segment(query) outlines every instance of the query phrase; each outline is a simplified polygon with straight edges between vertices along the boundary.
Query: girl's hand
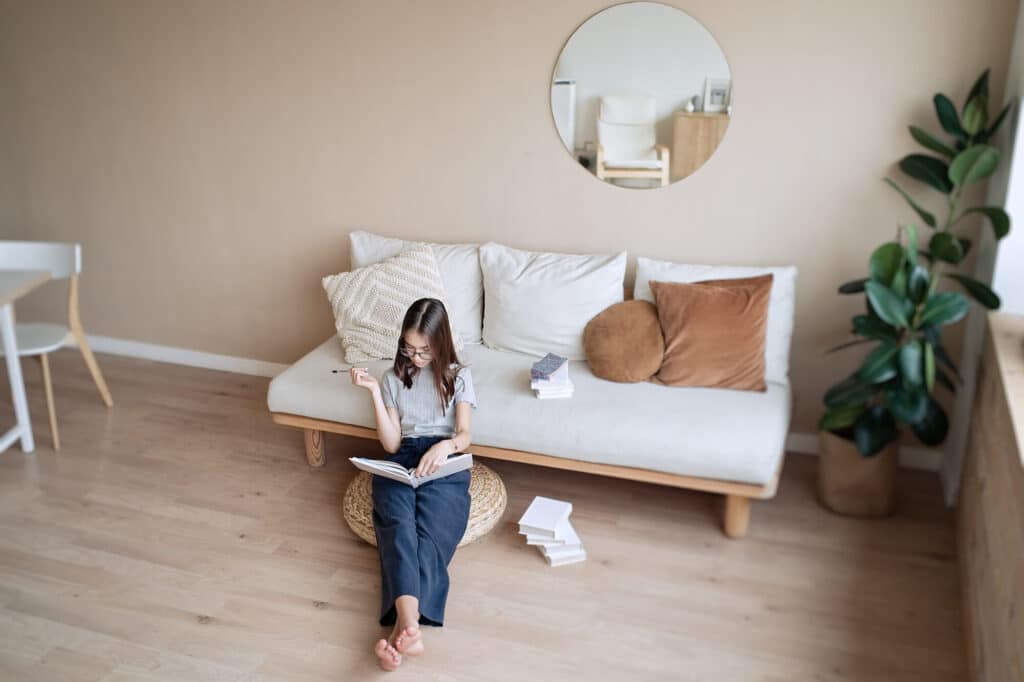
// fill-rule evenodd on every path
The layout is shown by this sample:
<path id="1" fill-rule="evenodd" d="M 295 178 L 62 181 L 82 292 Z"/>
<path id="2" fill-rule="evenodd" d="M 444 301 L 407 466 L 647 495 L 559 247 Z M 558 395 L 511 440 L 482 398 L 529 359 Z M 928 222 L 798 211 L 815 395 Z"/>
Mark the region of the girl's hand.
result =
<path id="1" fill-rule="evenodd" d="M 379 383 L 377 379 L 368 373 L 368 368 L 352 367 L 349 372 L 352 383 L 358 387 L 362 387 L 374 392 L 379 391 Z"/>
<path id="2" fill-rule="evenodd" d="M 451 450 L 451 441 L 446 440 L 438 442 L 424 453 L 420 460 L 415 473 L 417 477 L 434 473 L 447 460 Z"/>

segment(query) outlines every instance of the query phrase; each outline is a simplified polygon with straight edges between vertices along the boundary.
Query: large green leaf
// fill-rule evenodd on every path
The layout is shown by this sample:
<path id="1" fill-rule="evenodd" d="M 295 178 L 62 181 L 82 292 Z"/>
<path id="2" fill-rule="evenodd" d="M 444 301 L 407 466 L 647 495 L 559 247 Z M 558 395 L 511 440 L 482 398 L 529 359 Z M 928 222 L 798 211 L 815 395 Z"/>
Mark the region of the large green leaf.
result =
<path id="1" fill-rule="evenodd" d="M 929 395 L 921 388 L 915 388 L 906 390 L 898 386 L 885 390 L 886 405 L 898 421 L 909 424 L 916 423 L 925 417 L 929 401 Z"/>
<path id="2" fill-rule="evenodd" d="M 964 101 L 963 109 L 965 112 L 971 100 L 979 96 L 987 99 L 989 95 L 988 81 L 990 69 L 986 69 L 977 79 L 970 90 Z"/>
<path id="3" fill-rule="evenodd" d="M 885 322 L 896 327 L 909 327 L 906 299 L 900 297 L 889 288 L 877 281 L 870 281 L 865 286 L 867 294 L 867 298 L 876 314 Z"/>
<path id="4" fill-rule="evenodd" d="M 889 410 L 879 405 L 874 405 L 867 409 L 859 416 L 854 425 L 854 439 L 861 454 L 865 456 L 875 455 L 889 443 L 896 439 L 898 434 L 895 420 Z"/>
<path id="5" fill-rule="evenodd" d="M 862 278 L 860 279 L 851 281 L 845 283 L 838 288 L 838 293 L 843 294 L 851 294 L 863 292 L 865 283 L 868 281 L 868 278 Z"/>
<path id="6" fill-rule="evenodd" d="M 964 254 L 962 246 L 954 235 L 948 232 L 936 232 L 932 237 L 929 243 L 929 252 L 933 258 L 954 264 L 959 264 L 964 258 Z"/>
<path id="7" fill-rule="evenodd" d="M 875 315 L 858 315 L 853 318 L 853 332 L 868 339 L 896 341 L 899 337 L 899 333 L 897 329 L 889 325 Z"/>
<path id="8" fill-rule="evenodd" d="M 943 386 L 953 394 L 956 394 L 956 387 L 952 379 L 940 368 L 936 367 L 936 381 Z"/>
<path id="9" fill-rule="evenodd" d="M 824 396 L 824 403 L 828 409 L 837 409 L 854 406 L 862 406 L 872 398 L 877 391 L 877 387 L 865 383 L 855 374 L 830 388 Z"/>
<path id="10" fill-rule="evenodd" d="M 873 384 L 882 383 L 897 376 L 898 372 L 896 362 L 900 347 L 894 342 L 885 341 L 868 354 L 857 375 L 864 383 Z"/>
<path id="11" fill-rule="evenodd" d="M 906 225 L 905 229 L 907 237 L 905 250 L 907 263 L 913 266 L 917 265 L 918 259 L 918 253 L 917 249 L 918 245 L 918 238 L 917 227 L 914 225 Z"/>
<path id="12" fill-rule="evenodd" d="M 972 244 L 970 240 L 966 238 L 958 237 L 957 240 L 960 245 L 962 250 L 965 258 L 969 254 Z"/>
<path id="13" fill-rule="evenodd" d="M 886 178 L 883 180 L 899 193 L 928 226 L 936 227 L 936 221 L 934 215 L 923 208 L 918 204 L 900 187 L 892 179 Z M 950 157 L 956 153 L 951 150 Z"/>
<path id="14" fill-rule="evenodd" d="M 864 406 L 854 406 L 829 410 L 823 415 L 819 421 L 818 426 L 819 430 L 826 431 L 836 430 L 851 427 L 864 410 Z"/>
<path id="15" fill-rule="evenodd" d="M 955 185 L 967 185 L 988 177 L 996 170 L 999 162 L 999 152 L 994 147 L 983 144 L 977 144 L 969 147 L 955 157 L 948 168 L 948 179 Z"/>
<path id="16" fill-rule="evenodd" d="M 920 342 L 915 339 L 903 345 L 900 349 L 899 358 L 900 370 L 905 386 L 910 387 L 920 387 L 924 384 L 923 367 L 923 350 Z"/>
<path id="17" fill-rule="evenodd" d="M 987 105 L 987 97 L 977 96 L 973 96 L 967 103 L 964 109 L 963 116 L 963 129 L 970 135 L 974 135 L 984 130 L 988 122 Z"/>
<path id="18" fill-rule="evenodd" d="M 900 169 L 909 176 L 925 183 L 945 194 L 951 193 L 953 184 L 949 177 L 949 168 L 945 162 L 937 158 L 919 154 L 911 154 L 903 158 L 899 163 Z"/>
<path id="19" fill-rule="evenodd" d="M 929 399 L 927 410 L 923 418 L 912 425 L 913 431 L 924 444 L 931 446 L 937 446 L 945 440 L 949 426 L 948 418 L 940 404 L 933 399 Z"/>
<path id="20" fill-rule="evenodd" d="M 946 132 L 959 138 L 965 138 L 966 134 L 960 124 L 955 107 L 948 97 L 940 93 L 935 95 L 933 100 L 937 116 L 943 128 Z"/>
<path id="21" fill-rule="evenodd" d="M 966 290 L 969 295 L 982 305 L 990 310 L 994 310 L 999 308 L 1001 304 L 1000 298 L 993 290 L 983 283 L 968 276 L 957 273 L 945 273 L 947 277 L 956 281 Z"/>
<path id="22" fill-rule="evenodd" d="M 902 269 L 905 254 L 902 246 L 897 242 L 888 242 L 875 249 L 869 261 L 869 274 L 871 279 L 881 283 L 886 286 L 890 286 L 897 273 Z"/>
<path id="23" fill-rule="evenodd" d="M 930 343 L 923 343 L 924 353 L 924 369 L 926 389 L 929 393 L 933 392 L 936 378 L 936 368 L 934 350 Z"/>
<path id="24" fill-rule="evenodd" d="M 921 313 L 920 322 L 921 327 L 929 326 L 948 325 L 959 321 L 965 316 L 969 308 L 968 300 L 957 292 L 940 292 L 930 297 L 925 303 Z"/>
<path id="25" fill-rule="evenodd" d="M 939 139 L 927 131 L 917 126 L 911 125 L 909 129 L 912 136 L 919 144 L 930 150 L 947 156 L 951 158 L 956 155 L 956 150 L 949 146 Z"/>
<path id="26" fill-rule="evenodd" d="M 918 304 L 922 302 L 927 295 L 931 278 L 927 268 L 920 265 L 916 265 L 911 270 L 908 279 L 908 284 L 907 288 L 908 294 L 914 304 Z"/>
<path id="27" fill-rule="evenodd" d="M 936 326 L 927 326 L 922 329 L 924 336 L 928 343 L 933 347 L 936 358 L 940 363 L 952 372 L 958 381 L 962 382 L 962 378 L 956 365 L 942 344 L 941 332 L 941 328 Z"/>
<path id="28" fill-rule="evenodd" d="M 1005 118 L 1011 107 L 1011 103 L 1006 104 L 990 127 L 985 132 L 983 141 L 987 141 L 993 137 Z"/>
<path id="29" fill-rule="evenodd" d="M 980 213 L 987 217 L 992 227 L 997 240 L 1004 238 L 1009 233 L 1010 227 L 1010 217 L 1004 209 L 996 206 L 981 206 L 970 208 L 964 211 L 961 217 L 973 213 Z"/>

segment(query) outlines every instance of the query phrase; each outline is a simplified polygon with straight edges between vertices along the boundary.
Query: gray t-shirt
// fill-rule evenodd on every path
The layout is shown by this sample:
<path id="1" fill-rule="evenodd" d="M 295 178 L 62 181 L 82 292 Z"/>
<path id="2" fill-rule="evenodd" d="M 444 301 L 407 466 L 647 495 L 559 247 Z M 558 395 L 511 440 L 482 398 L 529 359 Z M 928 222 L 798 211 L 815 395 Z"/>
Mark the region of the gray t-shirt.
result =
<path id="1" fill-rule="evenodd" d="M 412 387 L 407 389 L 399 379 L 392 368 L 387 370 L 381 378 L 381 396 L 385 406 L 396 408 L 399 413 L 402 437 L 444 436 L 450 437 L 455 435 L 455 403 L 466 402 L 476 409 L 476 400 L 471 373 L 469 367 L 463 367 L 456 376 L 452 400 L 443 413 L 432 371 L 421 370 L 413 378 Z"/>

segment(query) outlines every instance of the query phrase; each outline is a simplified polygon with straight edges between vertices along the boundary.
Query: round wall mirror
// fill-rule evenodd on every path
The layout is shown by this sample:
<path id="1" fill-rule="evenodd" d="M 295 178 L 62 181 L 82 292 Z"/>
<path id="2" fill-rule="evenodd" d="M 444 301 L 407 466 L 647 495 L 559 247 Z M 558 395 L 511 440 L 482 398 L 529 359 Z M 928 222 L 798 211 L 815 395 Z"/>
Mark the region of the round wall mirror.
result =
<path id="1" fill-rule="evenodd" d="M 557 132 L 570 155 L 600 181 L 625 187 L 644 188 L 662 187 L 691 175 L 712 156 L 724 136 L 732 110 L 731 73 L 724 54 L 714 37 L 701 23 L 679 9 L 655 2 L 633 2 L 612 6 L 592 16 L 571 35 L 562 50 L 554 71 L 551 92 L 551 106 Z"/>

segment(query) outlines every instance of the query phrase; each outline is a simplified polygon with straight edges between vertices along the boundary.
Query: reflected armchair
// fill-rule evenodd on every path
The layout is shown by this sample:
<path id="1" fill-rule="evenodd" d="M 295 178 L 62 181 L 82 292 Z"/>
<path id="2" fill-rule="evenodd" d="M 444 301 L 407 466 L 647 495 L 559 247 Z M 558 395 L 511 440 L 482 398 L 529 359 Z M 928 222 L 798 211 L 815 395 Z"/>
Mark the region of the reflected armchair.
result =
<path id="1" fill-rule="evenodd" d="M 601 97 L 597 125 L 598 140 L 596 166 L 596 176 L 602 180 L 621 178 L 639 178 L 658 180 L 661 187 L 669 184 L 670 159 L 668 146 L 656 144 L 656 115 L 655 98 L 647 96 L 614 95 Z"/>

